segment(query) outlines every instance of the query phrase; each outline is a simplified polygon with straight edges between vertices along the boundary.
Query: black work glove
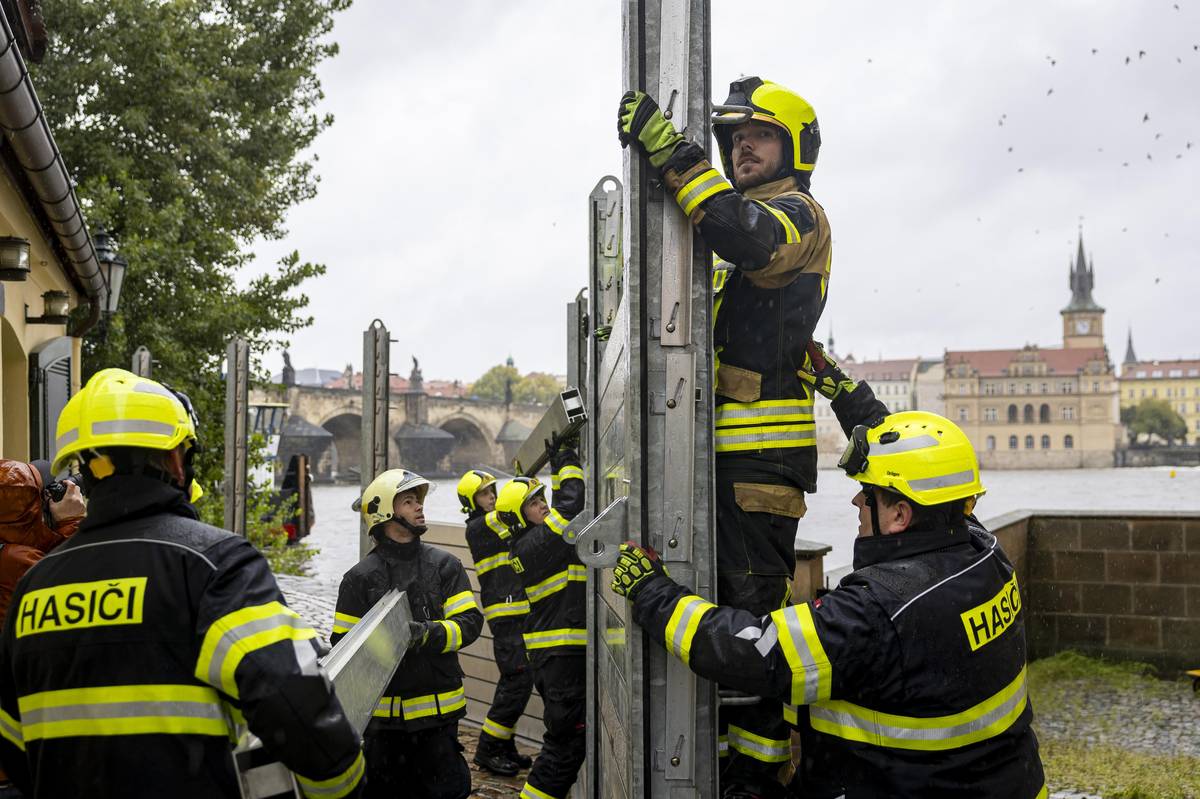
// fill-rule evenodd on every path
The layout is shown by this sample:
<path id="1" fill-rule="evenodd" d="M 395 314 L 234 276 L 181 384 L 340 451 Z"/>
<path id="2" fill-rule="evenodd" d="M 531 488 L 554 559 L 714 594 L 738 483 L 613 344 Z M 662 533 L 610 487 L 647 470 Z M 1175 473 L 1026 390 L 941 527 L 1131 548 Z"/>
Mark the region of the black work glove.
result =
<path id="1" fill-rule="evenodd" d="M 643 548 L 632 541 L 628 541 L 620 545 L 620 552 L 614 570 L 611 587 L 614 592 L 633 601 L 638 593 L 650 579 L 656 576 L 669 576 L 658 554 L 653 548 L 647 547 Z"/>
<path id="2" fill-rule="evenodd" d="M 419 647 L 424 643 L 428 636 L 430 626 L 430 622 L 414 621 L 409 621 L 408 626 L 410 634 L 410 639 L 408 647 L 409 650 L 415 649 Z"/>
<path id="3" fill-rule="evenodd" d="M 827 354 L 821 342 L 809 341 L 807 349 L 809 362 L 806 367 L 797 370 L 798 376 L 816 392 L 818 392 L 831 401 L 835 399 L 843 392 L 851 393 L 859 384 L 843 371 L 835 360 Z"/>

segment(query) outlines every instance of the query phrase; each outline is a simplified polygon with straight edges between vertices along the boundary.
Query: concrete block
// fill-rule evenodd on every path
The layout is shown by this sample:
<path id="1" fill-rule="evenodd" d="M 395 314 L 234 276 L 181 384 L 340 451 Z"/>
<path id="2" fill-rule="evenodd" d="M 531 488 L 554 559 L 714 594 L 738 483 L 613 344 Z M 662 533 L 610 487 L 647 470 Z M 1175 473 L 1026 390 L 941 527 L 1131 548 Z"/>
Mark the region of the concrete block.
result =
<path id="1" fill-rule="evenodd" d="M 1184 652 L 1190 657 L 1194 659 L 1200 650 L 1200 619 L 1162 619 L 1163 645 L 1165 649 Z"/>
<path id="2" fill-rule="evenodd" d="M 1129 551 L 1131 542 L 1130 525 L 1129 520 L 1103 518 L 1081 519 L 1080 545 L 1083 550 Z"/>
<path id="3" fill-rule="evenodd" d="M 1158 555 L 1151 553 L 1130 553 L 1108 552 L 1104 554 L 1105 568 L 1105 578 L 1110 581 L 1132 583 L 1158 583 Z"/>
<path id="4" fill-rule="evenodd" d="M 1029 527 L 1029 549 L 1034 550 L 1078 550 L 1080 546 L 1080 525 L 1077 519 L 1047 517 L 1031 519 Z"/>
<path id="5" fill-rule="evenodd" d="M 1054 554 L 1052 551 L 1030 550 L 1028 558 L 1029 576 L 1032 581 L 1053 579 L 1055 575 L 1054 570 Z"/>
<path id="6" fill-rule="evenodd" d="M 1142 616 L 1169 617 L 1186 617 L 1186 589 L 1182 586 L 1144 585 L 1135 585 L 1132 592 L 1133 596 L 1133 615 Z"/>
<path id="7" fill-rule="evenodd" d="M 1131 525 L 1131 549 L 1135 551 L 1184 551 L 1184 533 L 1182 521 L 1164 520 L 1134 519 Z"/>
<path id="8" fill-rule="evenodd" d="M 1055 553 L 1055 578 L 1059 581 L 1086 582 L 1099 582 L 1105 580 L 1105 553 L 1097 552 L 1061 551 Z"/>
<path id="9" fill-rule="evenodd" d="M 1105 583 L 1086 583 L 1080 585 L 1080 609 L 1082 613 L 1097 614 L 1119 614 L 1128 615 L 1133 611 L 1132 586 L 1123 584 Z"/>
<path id="10" fill-rule="evenodd" d="M 1185 524 L 1185 547 L 1188 552 L 1200 552 L 1200 520 L 1188 521 Z"/>
<path id="11" fill-rule="evenodd" d="M 1057 620 L 1058 644 L 1064 647 L 1075 645 L 1092 645 L 1101 646 L 1106 643 L 1106 625 L 1107 617 L 1099 615 L 1058 615 Z"/>
<path id="12" fill-rule="evenodd" d="M 1042 613 L 1076 613 L 1080 611 L 1080 596 L 1078 583 L 1069 583 L 1044 581 L 1033 583 L 1028 592 L 1031 611 Z"/>
<path id="13" fill-rule="evenodd" d="M 1108 618 L 1108 645 L 1115 647 L 1128 647 L 1144 649 L 1159 649 L 1162 644 L 1161 628 L 1162 620 L 1157 618 L 1113 616 Z"/>
<path id="14" fill-rule="evenodd" d="M 1192 618 L 1200 618 L 1200 587 L 1192 586 L 1186 588 L 1187 594 L 1187 615 Z"/>
<path id="15" fill-rule="evenodd" d="M 1171 552 L 1159 555 L 1161 567 L 1161 583 L 1171 584 L 1200 585 L 1200 552 L 1175 553 Z"/>
<path id="16" fill-rule="evenodd" d="M 1025 627 L 1030 659 L 1049 656 L 1058 651 L 1057 640 L 1057 616 L 1053 614 L 1044 614 L 1037 613 L 1028 615 Z"/>

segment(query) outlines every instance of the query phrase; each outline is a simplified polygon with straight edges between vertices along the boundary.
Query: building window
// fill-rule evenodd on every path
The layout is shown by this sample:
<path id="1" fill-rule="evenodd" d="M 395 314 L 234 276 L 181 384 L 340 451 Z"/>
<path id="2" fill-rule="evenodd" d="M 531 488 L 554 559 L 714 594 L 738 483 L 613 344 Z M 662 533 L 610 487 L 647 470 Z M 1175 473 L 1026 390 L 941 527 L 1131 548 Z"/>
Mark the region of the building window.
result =
<path id="1" fill-rule="evenodd" d="M 965 407 L 960 407 L 958 411 L 959 421 L 962 422 L 966 422 L 968 419 L 968 409 Z"/>
<path id="2" fill-rule="evenodd" d="M 1011 403 L 1008 407 L 1007 416 L 1009 424 L 1018 422 L 1018 418 L 1019 412 L 1017 406 Z"/>
<path id="3" fill-rule="evenodd" d="M 1042 423 L 1049 423 L 1051 420 L 1051 415 L 1050 406 L 1044 403 L 1040 406 L 1039 413 L 1039 421 Z"/>
<path id="4" fill-rule="evenodd" d="M 1024 394 L 1028 394 L 1032 393 L 1032 383 L 1024 383 Z"/>
<path id="5" fill-rule="evenodd" d="M 1034 449 L 1034 435 L 1025 435 L 1025 449 Z"/>
<path id="6" fill-rule="evenodd" d="M 1073 406 L 1064 406 L 1062 409 L 1062 416 L 1063 420 L 1072 421 L 1075 417 L 1074 410 L 1075 410 Z"/>
<path id="7" fill-rule="evenodd" d="M 993 407 L 984 408 L 984 415 L 985 421 L 993 422 L 997 421 L 997 409 Z M 1200 410 L 1200 403 L 1198 403 L 1198 410 Z"/>
<path id="8" fill-rule="evenodd" d="M 996 446 L 996 441 L 995 436 L 990 435 L 986 437 L 986 449 L 990 451 L 995 450 Z M 1200 428 L 1200 422 L 1198 422 L 1198 428 Z"/>
<path id="9" fill-rule="evenodd" d="M 1073 436 L 1068 434 L 1064 436 L 1064 449 L 1073 449 Z"/>
<path id="10" fill-rule="evenodd" d="M 1043 382 L 1041 385 L 1041 393 L 1045 394 L 1049 391 L 1048 387 L 1048 383 Z"/>
<path id="11" fill-rule="evenodd" d="M 992 383 L 988 383 L 984 385 L 984 390 L 985 394 L 991 395 L 995 395 L 997 392 L 997 388 L 996 384 Z"/>
<path id="12" fill-rule="evenodd" d="M 1073 387 L 1072 383 L 1068 381 L 1069 382 L 1063 382 L 1061 386 L 1063 394 L 1069 394 L 1073 393 Z"/>
<path id="13" fill-rule="evenodd" d="M 1010 395 L 1016 393 L 1016 384 L 1011 381 L 1008 385 L 1008 392 Z"/>
<path id="14" fill-rule="evenodd" d="M 1151 396 L 1155 398 L 1159 397 L 1158 396 L 1157 388 L 1153 388 L 1152 390 L 1151 388 Z"/>
<path id="15" fill-rule="evenodd" d="M 1041 435 L 1041 449 L 1049 449 L 1051 445 L 1051 440 L 1049 435 Z"/>
<path id="16" fill-rule="evenodd" d="M 1023 417 L 1025 423 L 1032 423 L 1035 421 L 1034 414 L 1034 408 L 1032 404 L 1027 404 L 1024 406 Z"/>
<path id="17" fill-rule="evenodd" d="M 1173 395 L 1173 389 L 1169 387 L 1166 390 L 1166 397 L 1170 399 Z"/>
<path id="18" fill-rule="evenodd" d="M 1014 450 L 1018 449 L 1018 437 L 1015 435 L 1011 435 L 1009 438 L 1009 449 Z"/>
<path id="19" fill-rule="evenodd" d="M 1133 398 L 1135 397 L 1135 393 L 1134 389 L 1130 389 L 1128 394 L 1129 398 Z"/>

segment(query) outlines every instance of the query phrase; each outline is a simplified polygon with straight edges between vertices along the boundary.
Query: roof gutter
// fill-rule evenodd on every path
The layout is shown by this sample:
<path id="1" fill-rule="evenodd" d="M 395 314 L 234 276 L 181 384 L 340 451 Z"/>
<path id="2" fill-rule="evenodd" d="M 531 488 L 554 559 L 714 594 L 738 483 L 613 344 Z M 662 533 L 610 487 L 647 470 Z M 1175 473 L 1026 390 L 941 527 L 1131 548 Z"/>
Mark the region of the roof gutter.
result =
<path id="1" fill-rule="evenodd" d="M 91 308 L 88 317 L 68 331 L 70 336 L 81 337 L 98 322 L 108 289 L 70 176 L 46 120 L 6 15 L 0 11 L 0 127 L 8 140 L 53 232 L 64 265 L 69 266 L 82 286 Z"/>

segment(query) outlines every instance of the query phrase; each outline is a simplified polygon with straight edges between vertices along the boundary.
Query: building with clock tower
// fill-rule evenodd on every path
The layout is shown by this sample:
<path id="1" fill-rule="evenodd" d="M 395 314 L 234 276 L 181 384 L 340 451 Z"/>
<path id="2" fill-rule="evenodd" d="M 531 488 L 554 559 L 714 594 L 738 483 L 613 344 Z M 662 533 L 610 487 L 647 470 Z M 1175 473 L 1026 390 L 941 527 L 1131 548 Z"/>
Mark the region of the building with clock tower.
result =
<path id="1" fill-rule="evenodd" d="M 946 416 L 958 423 L 974 444 L 983 468 L 1067 468 L 1112 466 L 1119 435 L 1116 374 L 1104 343 L 1103 310 L 1093 299 L 1094 269 L 1085 257 L 1081 233 L 1077 252 L 1069 267 L 1070 302 L 1062 309 L 1063 333 L 1062 347 L 1046 348 L 1028 342 L 1021 348 L 998 350 L 946 350 L 944 357 L 944 396 Z"/>
<path id="2" fill-rule="evenodd" d="M 1092 293 L 1094 282 L 1094 266 L 1086 262 L 1081 233 L 1076 258 L 1070 267 L 1069 284 L 1072 291 L 1070 303 L 1060 312 L 1063 320 L 1063 346 L 1068 349 L 1092 349 L 1104 346 L 1103 329 L 1103 319 L 1104 309 L 1093 300 Z"/>

